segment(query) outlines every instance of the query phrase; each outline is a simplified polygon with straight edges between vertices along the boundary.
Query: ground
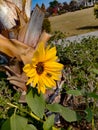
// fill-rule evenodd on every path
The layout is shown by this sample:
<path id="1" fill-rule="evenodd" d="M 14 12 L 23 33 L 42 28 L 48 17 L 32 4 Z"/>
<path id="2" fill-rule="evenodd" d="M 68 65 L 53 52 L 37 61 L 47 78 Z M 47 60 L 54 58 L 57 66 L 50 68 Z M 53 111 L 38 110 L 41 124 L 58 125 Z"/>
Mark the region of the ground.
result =
<path id="1" fill-rule="evenodd" d="M 95 18 L 93 9 L 95 8 L 92 7 L 90 8 L 81 10 L 73 12 L 69 12 L 64 14 L 52 17 L 49 18 L 50 22 L 51 22 L 51 26 L 52 32 L 54 31 L 58 31 L 58 30 L 64 33 L 65 33 L 65 34 L 67 37 L 75 35 L 83 34 L 89 32 L 98 30 L 98 19 Z"/>

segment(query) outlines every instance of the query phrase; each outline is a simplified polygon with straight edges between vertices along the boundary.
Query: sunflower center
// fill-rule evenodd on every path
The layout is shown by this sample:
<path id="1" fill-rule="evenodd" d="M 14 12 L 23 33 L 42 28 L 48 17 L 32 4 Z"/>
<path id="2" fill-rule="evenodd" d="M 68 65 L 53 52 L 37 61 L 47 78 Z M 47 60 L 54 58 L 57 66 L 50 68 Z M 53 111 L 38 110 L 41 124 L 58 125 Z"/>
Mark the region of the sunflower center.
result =
<path id="1" fill-rule="evenodd" d="M 36 70 L 39 75 L 43 73 L 44 69 L 44 64 L 41 62 L 40 62 L 36 65 L 36 67 L 37 65 Z"/>

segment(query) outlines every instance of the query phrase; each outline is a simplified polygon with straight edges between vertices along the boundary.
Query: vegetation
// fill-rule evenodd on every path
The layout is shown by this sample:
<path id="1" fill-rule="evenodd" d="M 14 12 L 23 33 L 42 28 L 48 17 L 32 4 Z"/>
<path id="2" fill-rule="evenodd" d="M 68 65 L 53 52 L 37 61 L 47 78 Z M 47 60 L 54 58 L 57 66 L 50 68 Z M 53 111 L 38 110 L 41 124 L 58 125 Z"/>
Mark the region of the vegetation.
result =
<path id="1" fill-rule="evenodd" d="M 85 129 L 85 130 L 89 129 L 98 128 L 97 117 L 98 119 L 98 102 L 97 104 L 98 97 L 97 92 L 98 94 L 98 38 L 91 37 L 91 38 L 86 39 L 86 38 L 82 40 L 80 44 L 76 42 L 69 43 L 69 46 L 65 46 L 67 45 L 63 41 L 61 45 L 56 44 L 57 50 L 57 55 L 59 56 L 60 62 L 64 65 L 63 76 L 63 80 L 64 82 L 63 87 L 58 94 L 55 91 L 54 94 L 56 93 L 56 97 L 52 100 L 56 103 L 50 104 L 52 103 L 49 104 L 51 97 L 47 103 L 44 99 L 42 95 L 34 95 L 33 91 L 37 91 L 36 90 L 29 88 L 28 93 L 26 97 L 27 104 L 18 104 L 17 100 L 16 96 L 13 95 L 13 90 L 11 87 L 11 85 L 1 78 L 1 83 L 2 85 L 0 95 L 1 93 L 0 103 L 1 101 L 1 109 L 6 110 L 5 112 L 1 114 L 1 120 L 0 125 L 4 124 L 3 125 L 1 129 L 6 130 L 3 128 L 7 128 L 6 123 L 8 126 L 8 120 L 4 123 L 3 123 L 6 118 L 9 117 L 9 111 L 10 113 L 10 120 L 12 120 L 16 122 L 19 121 L 25 126 L 26 125 L 22 122 L 29 122 L 30 124 L 34 124 L 34 126 L 30 126 L 28 125 L 26 130 L 30 129 L 29 128 L 29 127 L 40 130 L 46 130 L 50 129 L 50 128 L 59 130 L 58 125 L 60 125 L 62 129 L 72 129 L 70 130 L 77 129 L 82 130 L 81 128 Z M 29 115 L 30 110 L 32 110 L 32 112 L 36 113 L 37 117 L 35 119 L 33 115 Z M 47 117 L 47 121 L 43 122 L 38 118 L 43 118 L 42 117 L 46 119 L 45 114 Z M 61 96 L 59 100 L 55 101 L 57 96 Z M 36 106 L 40 106 L 40 110 L 36 109 L 34 109 L 38 107 Z M 10 102 L 14 104 L 6 104 L 6 102 Z M 3 96 L 2 94 L 2 90 L 3 90 L 5 94 Z M 57 118 L 58 113 L 61 115 Z M 20 96 L 17 92 L 16 95 L 18 94 L 18 98 Z M 45 107 L 44 105 L 45 101 L 46 103 Z M 55 116 L 55 121 L 55 122 L 53 120 Z M 43 102 L 43 105 L 40 104 Z M 50 44 L 52 44 L 51 42 L 50 40 Z M 56 122 L 60 122 L 59 124 Z M 53 124 L 55 123 L 55 127 Z M 34 103 L 37 102 L 37 104 Z M 14 127 L 14 125 L 11 126 Z M 1 71 L 0 74 L 2 73 Z M 4 77 L 6 76 L 5 74 Z M 5 88 L 6 85 L 6 90 Z M 33 102 L 33 107 L 32 105 Z M 14 108 L 16 109 L 11 109 Z M 48 111 L 45 110 L 47 109 Z"/>
<path id="2" fill-rule="evenodd" d="M 44 18 L 42 29 L 43 30 L 44 30 L 48 33 L 52 32 L 51 31 L 51 26 L 50 22 L 48 18 Z"/>
<path id="3" fill-rule="evenodd" d="M 65 82 L 63 88 L 63 92 L 62 90 L 61 95 L 63 96 L 62 103 L 63 101 L 63 105 L 68 106 L 77 111 L 81 116 L 79 127 L 76 123 L 74 127 L 80 129 L 78 130 L 84 129 L 82 130 L 86 129 L 87 125 L 85 123 L 87 123 L 88 121 L 88 128 L 93 130 L 94 127 L 98 128 L 97 117 L 98 119 L 98 106 L 97 102 L 98 94 L 97 96 L 98 90 L 98 38 L 90 37 L 88 39 L 84 38 L 80 43 L 75 42 L 69 43 L 69 46 L 66 46 L 66 43 L 62 42 L 61 45 L 56 44 L 56 45 L 58 49 L 58 54 L 60 58 L 60 62 L 64 64 L 65 65 L 64 70 Z M 84 119 L 85 120 L 87 121 L 83 123 L 85 124 L 81 126 L 81 121 L 82 123 Z M 93 119 L 95 123 L 95 124 L 90 125 L 89 123 L 92 122 L 93 124 Z M 67 103 L 67 97 L 70 97 L 70 98 Z M 70 124 L 66 124 L 69 126 L 70 126 Z M 64 98 L 65 95 L 65 100 Z M 71 94 L 71 97 L 70 96 Z"/>

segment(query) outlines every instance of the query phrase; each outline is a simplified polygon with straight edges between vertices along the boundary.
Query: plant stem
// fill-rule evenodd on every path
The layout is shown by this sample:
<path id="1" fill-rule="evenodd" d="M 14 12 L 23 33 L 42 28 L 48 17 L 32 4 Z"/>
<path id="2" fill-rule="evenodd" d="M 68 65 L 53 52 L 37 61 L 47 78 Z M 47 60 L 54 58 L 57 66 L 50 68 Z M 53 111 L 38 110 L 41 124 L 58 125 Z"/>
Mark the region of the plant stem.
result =
<path id="1" fill-rule="evenodd" d="M 42 120 L 33 113 L 32 112 L 28 114 L 30 115 L 30 116 L 41 122 L 45 122 Z"/>
<path id="2" fill-rule="evenodd" d="M 94 119 L 93 117 L 92 120 L 92 130 L 95 130 Z"/>
<path id="3" fill-rule="evenodd" d="M 23 112 L 27 113 L 29 115 L 38 121 L 43 122 L 41 123 L 45 122 L 33 113 L 32 112 L 28 112 L 24 109 L 23 108 L 19 108 L 19 107 L 11 103 L 6 103 L 10 106 L 16 108 L 22 111 Z"/>
<path id="4" fill-rule="evenodd" d="M 96 100 L 94 100 L 92 112 L 93 112 L 92 123 L 92 130 L 95 130 L 95 122 L 94 117 L 95 105 Z"/>

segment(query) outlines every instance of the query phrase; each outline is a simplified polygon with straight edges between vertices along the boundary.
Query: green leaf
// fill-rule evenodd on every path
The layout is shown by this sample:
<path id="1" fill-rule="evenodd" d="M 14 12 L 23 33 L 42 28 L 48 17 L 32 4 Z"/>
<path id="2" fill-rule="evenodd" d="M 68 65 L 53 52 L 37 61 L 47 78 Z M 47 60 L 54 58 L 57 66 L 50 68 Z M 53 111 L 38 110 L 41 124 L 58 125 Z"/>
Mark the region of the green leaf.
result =
<path id="1" fill-rule="evenodd" d="M 98 74 L 98 69 L 91 69 L 92 72 L 96 74 Z"/>
<path id="2" fill-rule="evenodd" d="M 64 107 L 59 104 L 55 103 L 56 104 L 49 104 L 46 106 L 48 110 L 49 110 L 53 112 L 60 113 L 60 114 L 66 121 L 71 122 L 79 120 L 78 119 L 76 112 L 68 108 Z"/>
<path id="3" fill-rule="evenodd" d="M 38 117 L 43 118 L 45 106 L 45 102 L 44 98 L 42 94 L 38 95 L 38 94 L 33 92 L 33 89 L 29 89 L 31 90 L 28 92 L 26 96 L 26 100 L 28 105 L 31 109 L 33 113 L 35 113 Z"/>
<path id="4" fill-rule="evenodd" d="M 92 112 L 90 108 L 87 108 L 85 111 L 86 115 L 85 119 L 89 122 L 91 122 L 93 116 Z"/>
<path id="5" fill-rule="evenodd" d="M 96 93 L 92 92 L 90 93 L 87 94 L 87 95 L 92 98 L 98 99 L 98 95 Z"/>
<path id="6" fill-rule="evenodd" d="M 30 124 L 28 126 L 27 124 L 24 130 L 38 130 L 35 128 L 36 127 Z"/>
<path id="7" fill-rule="evenodd" d="M 44 122 L 43 127 L 44 130 L 52 130 L 52 126 L 54 125 L 54 117 L 56 116 L 52 115 L 50 116 L 49 116 L 47 120 Z"/>
<path id="8" fill-rule="evenodd" d="M 67 94 L 72 94 L 74 96 L 78 96 L 82 95 L 81 91 L 79 90 L 69 90 L 68 92 L 67 90 Z"/>
<path id="9" fill-rule="evenodd" d="M 6 121 L 5 121 L 3 125 L 2 126 L 1 130 L 37 130 L 33 125 L 29 124 L 27 124 L 27 119 L 18 115 L 14 114 Z"/>
<path id="10" fill-rule="evenodd" d="M 6 120 L 3 124 L 1 128 L 1 130 L 11 130 L 10 125 L 10 119 Z"/>
<path id="11" fill-rule="evenodd" d="M 18 115 L 14 114 L 13 114 L 10 119 L 11 130 L 21 130 L 25 129 L 25 128 L 27 124 L 27 119 Z"/>

